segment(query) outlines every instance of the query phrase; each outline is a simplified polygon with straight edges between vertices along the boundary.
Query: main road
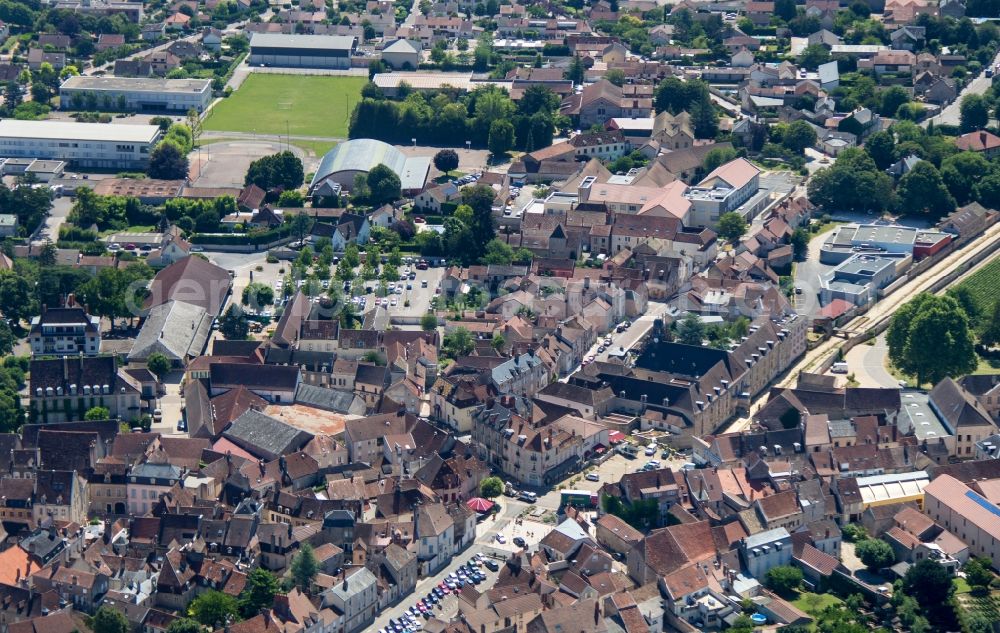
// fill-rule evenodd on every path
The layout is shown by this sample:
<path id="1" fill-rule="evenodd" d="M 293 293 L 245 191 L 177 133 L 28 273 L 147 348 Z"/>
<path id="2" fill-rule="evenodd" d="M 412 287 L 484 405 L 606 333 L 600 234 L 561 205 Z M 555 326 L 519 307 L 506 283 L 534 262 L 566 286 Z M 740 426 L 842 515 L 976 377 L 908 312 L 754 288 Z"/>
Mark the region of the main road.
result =
<path id="1" fill-rule="evenodd" d="M 992 83 L 992 79 L 985 76 L 985 68 L 980 74 L 964 87 L 955 100 L 944 108 L 939 114 L 926 120 L 920 124 L 926 128 L 931 121 L 936 125 L 946 124 L 949 125 L 959 125 L 960 121 L 960 107 L 961 101 L 966 95 L 977 94 L 982 95 L 989 89 Z M 990 65 L 994 66 L 1000 62 L 1000 52 Z"/>

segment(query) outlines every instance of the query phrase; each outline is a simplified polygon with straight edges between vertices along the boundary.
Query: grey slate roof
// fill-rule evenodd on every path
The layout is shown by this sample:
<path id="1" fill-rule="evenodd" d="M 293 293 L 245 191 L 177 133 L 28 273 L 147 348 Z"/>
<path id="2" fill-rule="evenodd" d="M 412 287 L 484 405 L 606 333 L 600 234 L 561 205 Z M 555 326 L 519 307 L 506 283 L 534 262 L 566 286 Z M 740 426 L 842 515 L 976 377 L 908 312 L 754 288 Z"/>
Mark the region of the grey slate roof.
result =
<path id="1" fill-rule="evenodd" d="M 542 363 L 541 358 L 533 354 L 524 353 L 518 357 L 512 358 L 499 365 L 492 370 L 492 378 L 495 384 L 500 385 L 505 383 L 513 379 L 519 374 L 530 370 Z"/>
<path id="2" fill-rule="evenodd" d="M 205 348 L 211 329 L 212 317 L 200 306 L 178 301 L 169 301 L 151 309 L 136 339 L 129 356 L 129 360 L 144 360 L 157 351 L 171 360 L 183 361 L 188 357 L 199 356 Z"/>
<path id="3" fill-rule="evenodd" d="M 365 402 L 350 392 L 336 390 L 302 383 L 298 386 L 295 396 L 295 402 L 325 410 L 344 414 L 363 415 L 366 410 Z"/>
<path id="4" fill-rule="evenodd" d="M 299 449 L 312 439 L 312 435 L 251 408 L 238 417 L 225 432 L 224 436 L 256 456 L 266 459 L 275 459 L 279 456 Z"/>

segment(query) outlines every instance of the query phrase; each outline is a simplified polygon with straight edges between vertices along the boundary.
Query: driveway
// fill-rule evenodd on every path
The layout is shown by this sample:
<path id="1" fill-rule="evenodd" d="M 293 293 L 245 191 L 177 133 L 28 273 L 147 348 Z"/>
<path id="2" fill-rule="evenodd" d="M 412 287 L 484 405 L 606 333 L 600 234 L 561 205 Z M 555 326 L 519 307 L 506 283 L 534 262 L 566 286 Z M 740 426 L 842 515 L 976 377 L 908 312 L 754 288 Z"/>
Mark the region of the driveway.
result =
<path id="1" fill-rule="evenodd" d="M 162 411 L 162 419 L 158 422 L 154 421 L 151 427 L 151 431 L 160 433 L 164 435 L 187 435 L 187 433 L 178 431 L 177 426 L 182 417 L 183 399 L 180 389 L 180 385 L 184 372 L 175 369 L 162 380 L 167 393 L 159 398 L 156 406 Z"/>
<path id="2" fill-rule="evenodd" d="M 52 208 L 42 224 L 31 238 L 32 245 L 50 241 L 54 242 L 58 240 L 59 232 L 60 227 L 64 224 L 73 204 L 73 199 L 67 196 L 63 196 L 54 199 Z"/>
<path id="3" fill-rule="evenodd" d="M 848 374 L 853 374 L 860 387 L 883 388 L 895 388 L 899 386 L 897 381 L 886 369 L 888 350 L 884 333 L 875 339 L 874 345 L 863 344 L 857 345 L 846 354 L 845 361 L 848 365 Z M 846 379 L 843 374 L 838 375 L 826 372 L 830 375 L 840 376 L 846 384 Z"/>

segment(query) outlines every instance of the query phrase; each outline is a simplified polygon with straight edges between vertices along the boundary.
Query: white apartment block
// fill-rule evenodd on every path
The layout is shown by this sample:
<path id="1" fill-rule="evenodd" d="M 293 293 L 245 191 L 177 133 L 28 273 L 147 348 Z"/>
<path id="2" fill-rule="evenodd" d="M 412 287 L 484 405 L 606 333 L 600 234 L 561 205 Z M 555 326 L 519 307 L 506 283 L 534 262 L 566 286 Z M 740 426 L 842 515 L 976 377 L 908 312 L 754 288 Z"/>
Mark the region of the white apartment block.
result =
<path id="1" fill-rule="evenodd" d="M 0 122 L 0 156 L 11 158 L 55 159 L 70 162 L 76 166 L 115 169 L 144 168 L 148 163 L 150 154 L 162 135 L 159 126 L 145 125 L 82 123 L 49 120 L 33 121 L 6 119 Z"/>

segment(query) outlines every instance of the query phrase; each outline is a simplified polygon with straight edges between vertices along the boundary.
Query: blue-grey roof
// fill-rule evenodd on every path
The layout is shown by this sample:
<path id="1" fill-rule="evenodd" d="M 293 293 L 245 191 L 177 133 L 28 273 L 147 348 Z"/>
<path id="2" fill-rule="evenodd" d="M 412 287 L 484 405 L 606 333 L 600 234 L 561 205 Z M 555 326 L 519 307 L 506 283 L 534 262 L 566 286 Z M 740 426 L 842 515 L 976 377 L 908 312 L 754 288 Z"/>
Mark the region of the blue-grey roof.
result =
<path id="1" fill-rule="evenodd" d="M 744 544 L 746 550 L 784 540 L 790 539 L 790 535 L 786 528 L 781 527 L 768 530 L 746 537 Z"/>
<path id="2" fill-rule="evenodd" d="M 256 410 L 249 409 L 237 418 L 225 432 L 224 436 L 257 456 L 271 459 L 298 449 L 312 438 L 310 434 Z"/>
<path id="3" fill-rule="evenodd" d="M 346 603 L 354 596 L 365 591 L 373 585 L 377 583 L 377 578 L 366 568 L 362 568 L 361 570 L 348 577 L 343 581 L 338 581 L 334 586 L 329 589 L 329 592 L 335 595 L 342 603 Z"/>
<path id="4" fill-rule="evenodd" d="M 179 479 L 181 475 L 181 469 L 177 466 L 165 463 L 155 463 L 145 462 L 132 468 L 130 475 L 136 477 L 159 479 Z"/>
<path id="5" fill-rule="evenodd" d="M 211 331 L 212 318 L 201 306 L 179 301 L 169 301 L 151 309 L 129 353 L 129 360 L 144 360 L 156 352 L 164 354 L 168 359 L 183 361 L 189 356 L 199 356 L 204 349 Z"/>
<path id="6" fill-rule="evenodd" d="M 518 357 L 512 358 L 499 365 L 492 370 L 492 378 L 495 384 L 499 385 L 507 382 L 511 380 L 518 374 L 532 369 L 542 363 L 540 358 L 532 354 L 524 353 Z"/>
<path id="7" fill-rule="evenodd" d="M 560 533 L 575 541 L 584 540 L 589 538 L 589 534 L 573 519 L 566 519 L 553 530 Z"/>
<path id="8" fill-rule="evenodd" d="M 295 402 L 334 412 L 345 414 L 363 415 L 365 411 L 365 404 L 361 399 L 351 392 L 337 390 L 300 383 L 295 394 Z"/>
<path id="9" fill-rule="evenodd" d="M 431 160 L 427 157 L 408 157 L 391 145 L 375 139 L 353 139 L 339 144 L 325 154 L 310 184 L 310 189 L 316 186 L 324 179 L 339 172 L 367 172 L 379 164 L 383 164 L 390 168 L 400 179 L 402 190 L 423 189 Z"/>
<path id="10" fill-rule="evenodd" d="M 818 68 L 818 73 L 821 84 L 825 84 L 839 80 L 839 70 L 837 61 L 833 61 L 820 65 Z"/>
<path id="11" fill-rule="evenodd" d="M 310 49 L 333 50 L 353 50 L 356 39 L 352 36 L 311 35 L 303 34 L 255 33 L 251 37 L 250 47 Z"/>

